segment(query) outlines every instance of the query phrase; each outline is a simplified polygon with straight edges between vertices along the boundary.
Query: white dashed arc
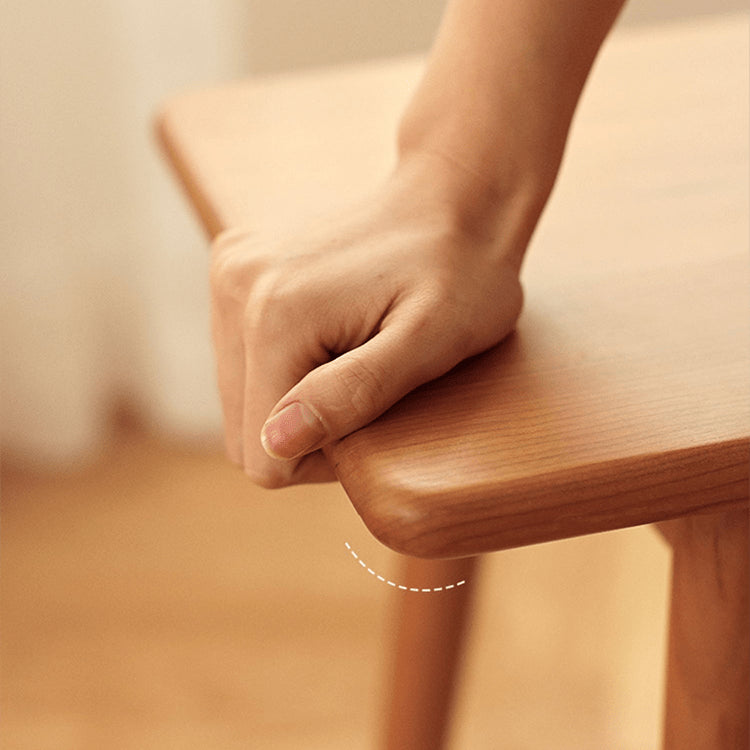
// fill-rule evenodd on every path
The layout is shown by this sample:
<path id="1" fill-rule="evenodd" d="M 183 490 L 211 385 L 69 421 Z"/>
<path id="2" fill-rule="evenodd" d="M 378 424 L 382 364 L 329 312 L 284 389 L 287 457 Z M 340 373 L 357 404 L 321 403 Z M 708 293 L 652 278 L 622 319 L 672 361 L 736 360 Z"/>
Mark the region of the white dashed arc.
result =
<path id="1" fill-rule="evenodd" d="M 394 588 L 409 592 L 430 593 L 434 593 L 452 590 L 465 584 L 467 580 L 463 580 L 443 586 L 428 588 L 410 587 L 391 581 L 380 575 L 366 565 L 352 548 L 348 542 L 345 543 L 346 548 L 363 569 L 380 581 Z"/>

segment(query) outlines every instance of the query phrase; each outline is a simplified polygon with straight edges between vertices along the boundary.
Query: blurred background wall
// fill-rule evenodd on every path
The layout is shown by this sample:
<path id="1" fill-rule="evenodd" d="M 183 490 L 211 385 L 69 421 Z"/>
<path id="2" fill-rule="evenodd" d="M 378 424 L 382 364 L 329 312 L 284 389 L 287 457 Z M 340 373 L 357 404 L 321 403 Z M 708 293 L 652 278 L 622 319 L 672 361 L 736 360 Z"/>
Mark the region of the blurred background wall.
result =
<path id="1" fill-rule="evenodd" d="M 180 89 L 260 73 L 426 50 L 440 18 L 444 0 L 133 0 L 68 0 L 58 3 L 35 0 L 0 0 L 0 309 L 2 444 L 5 455 L 39 464 L 65 464 L 94 455 L 107 434 L 108 417 L 114 404 L 125 403 L 162 431 L 185 438 L 215 438 L 221 430 L 208 328 L 205 242 L 159 158 L 151 136 L 150 120 L 160 101 Z M 620 23 L 636 24 L 680 16 L 745 8 L 744 0 L 632 0 Z"/>

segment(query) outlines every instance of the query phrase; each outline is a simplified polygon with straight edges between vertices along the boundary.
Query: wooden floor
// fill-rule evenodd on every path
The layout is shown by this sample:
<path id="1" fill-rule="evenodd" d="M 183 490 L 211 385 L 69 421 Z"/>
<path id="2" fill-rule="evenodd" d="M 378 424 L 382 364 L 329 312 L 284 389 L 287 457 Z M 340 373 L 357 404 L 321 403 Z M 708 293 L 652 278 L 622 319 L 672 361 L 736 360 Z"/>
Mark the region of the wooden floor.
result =
<path id="1" fill-rule="evenodd" d="M 269 492 L 254 488 L 215 448 L 176 448 L 140 434 L 126 436 L 95 466 L 58 475 L 36 475 L 4 467 L 2 494 L 2 674 L 0 745 L 6 750 L 301 750 L 370 750 L 376 748 L 392 621 L 391 608 L 399 596 L 436 595 L 396 592 L 359 567 L 345 548 L 346 541 L 371 568 L 387 577 L 398 578 L 398 557 L 371 539 L 337 485 Z M 644 528 L 491 555 L 486 559 L 455 725 L 453 748 L 477 750 L 641 750 L 658 747 L 669 561 L 666 547 L 650 528 Z"/>

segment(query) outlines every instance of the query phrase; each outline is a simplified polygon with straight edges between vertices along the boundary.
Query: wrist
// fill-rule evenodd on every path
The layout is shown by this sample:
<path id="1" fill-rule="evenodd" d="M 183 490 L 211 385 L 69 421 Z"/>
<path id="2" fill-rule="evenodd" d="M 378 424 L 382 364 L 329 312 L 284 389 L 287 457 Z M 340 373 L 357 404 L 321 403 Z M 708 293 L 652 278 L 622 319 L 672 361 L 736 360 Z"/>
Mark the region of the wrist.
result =
<path id="1" fill-rule="evenodd" d="M 390 211 L 408 212 L 411 217 L 419 216 L 428 221 L 439 224 L 442 231 L 458 234 L 475 239 L 477 245 L 490 248 L 498 258 L 520 268 L 524 253 L 545 203 L 551 186 L 529 174 L 494 180 L 458 160 L 450 154 L 437 149 L 406 147 L 400 144 L 398 161 L 388 183 Z"/>

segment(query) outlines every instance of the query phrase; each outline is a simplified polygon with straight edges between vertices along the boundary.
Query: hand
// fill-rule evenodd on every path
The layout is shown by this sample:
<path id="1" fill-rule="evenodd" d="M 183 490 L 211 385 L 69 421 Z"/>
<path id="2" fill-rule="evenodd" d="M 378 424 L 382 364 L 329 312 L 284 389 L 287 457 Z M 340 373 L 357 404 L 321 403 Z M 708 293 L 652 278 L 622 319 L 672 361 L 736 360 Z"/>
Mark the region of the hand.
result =
<path id="1" fill-rule="evenodd" d="M 493 346 L 512 330 L 522 306 L 519 261 L 539 211 L 518 209 L 531 204 L 508 198 L 487 222 L 455 208 L 462 203 L 449 198 L 454 193 L 475 208 L 469 175 L 443 179 L 455 166 L 447 167 L 438 157 L 426 168 L 400 170 L 375 197 L 335 219 L 319 223 L 305 234 L 270 247 L 242 231 L 230 231 L 219 237 L 213 246 L 211 271 L 213 331 L 228 454 L 257 483 L 267 488 L 336 478 L 320 449 L 371 422 L 412 389 L 446 372 L 462 360 Z"/>

